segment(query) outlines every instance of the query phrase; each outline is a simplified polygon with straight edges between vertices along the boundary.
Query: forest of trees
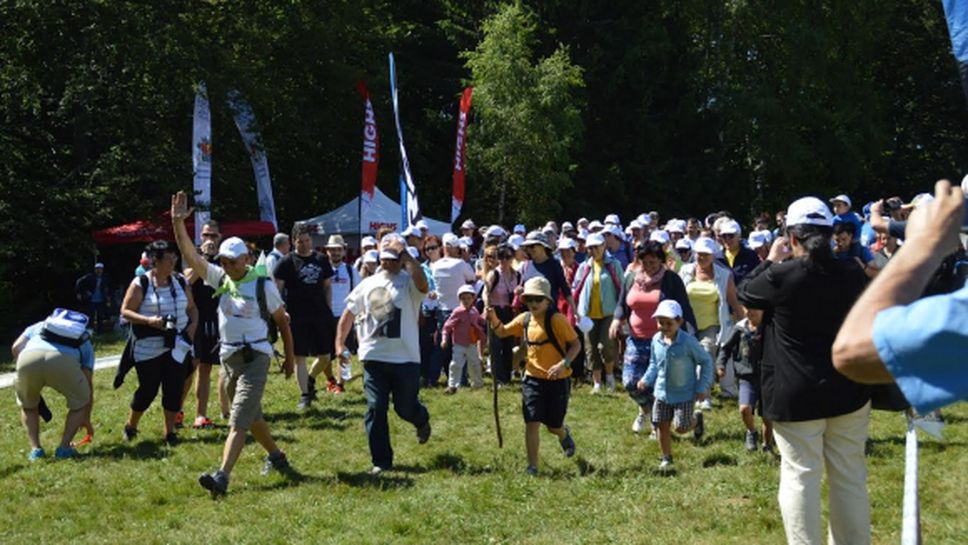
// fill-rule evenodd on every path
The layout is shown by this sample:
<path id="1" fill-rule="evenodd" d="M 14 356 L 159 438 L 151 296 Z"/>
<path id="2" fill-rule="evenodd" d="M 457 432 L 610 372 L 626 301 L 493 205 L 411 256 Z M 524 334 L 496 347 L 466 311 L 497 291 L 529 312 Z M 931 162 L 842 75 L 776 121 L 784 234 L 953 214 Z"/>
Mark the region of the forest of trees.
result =
<path id="1" fill-rule="evenodd" d="M 469 129 L 466 214 L 481 224 L 620 214 L 624 219 L 647 209 L 678 216 L 727 209 L 745 219 L 762 210 L 776 211 L 798 195 L 846 193 L 863 197 L 911 194 L 943 176 L 959 178 L 968 164 L 968 118 L 940 2 L 911 0 L 798 1 L 618 0 L 475 1 L 445 0 L 228 0 L 135 2 L 118 0 L 0 0 L 0 304 L 19 310 L 0 317 L 0 332 L 70 300 L 73 279 L 90 268 L 95 252 L 92 230 L 161 213 L 174 190 L 191 188 L 192 89 L 200 79 L 207 83 L 213 111 L 213 217 L 244 220 L 258 216 L 251 166 L 223 97 L 237 87 L 254 107 L 269 160 L 281 229 L 353 198 L 359 190 L 363 107 L 355 83 L 363 79 L 371 90 L 381 135 L 380 188 L 397 196 L 398 157 L 389 96 L 387 53 L 393 50 L 398 65 L 402 122 L 422 208 L 427 216 L 449 218 L 455 119 L 462 87 L 476 87 Z"/>

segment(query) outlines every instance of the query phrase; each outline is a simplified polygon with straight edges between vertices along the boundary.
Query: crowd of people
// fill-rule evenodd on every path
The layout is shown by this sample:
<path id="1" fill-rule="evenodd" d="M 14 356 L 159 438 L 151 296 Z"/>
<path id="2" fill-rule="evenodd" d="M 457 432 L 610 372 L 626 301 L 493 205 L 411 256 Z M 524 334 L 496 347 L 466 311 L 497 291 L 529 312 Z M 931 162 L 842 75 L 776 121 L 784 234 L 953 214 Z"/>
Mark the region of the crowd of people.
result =
<path id="1" fill-rule="evenodd" d="M 878 279 L 910 245 L 919 244 L 937 271 L 916 287 L 927 296 L 964 291 L 964 243 L 956 237 L 926 237 L 924 230 L 950 231 L 952 226 L 930 221 L 956 209 L 946 192 L 963 199 L 962 191 L 939 186 L 936 194 L 921 194 L 907 204 L 895 198 L 871 203 L 855 214 L 849 196 L 798 198 L 781 214 L 756 216 L 747 234 L 737 216 L 721 211 L 702 218 L 663 218 L 656 212 L 642 213 L 625 226 L 615 213 L 601 220 L 551 221 L 536 229 L 462 222 L 458 233 L 432 234 L 421 221 L 398 234 L 387 229 L 361 239 L 359 258 L 350 264 L 342 236 L 330 235 L 322 253 L 313 247 L 310 227 L 296 224 L 291 235 L 276 234 L 269 257 L 236 236 L 223 240 L 216 222 L 206 223 L 197 247 L 183 223 L 191 213 L 184 192 L 171 197 L 175 242 L 156 241 L 146 248 L 144 270 L 126 289 L 120 315 L 132 330 L 115 386 L 133 366 L 138 382 L 124 429 L 125 440 L 137 437 L 141 416 L 161 390 L 164 442 L 176 445 L 187 399 L 194 384 L 197 429 L 213 427 L 208 411 L 212 366 L 218 366 L 218 406 L 230 429 L 219 467 L 198 479 L 215 496 L 225 494 L 247 432 L 266 450 L 265 471 L 289 469 L 286 454 L 274 441 L 260 408 L 273 354 L 282 356 L 285 377 L 296 374 L 296 409 L 307 410 L 317 398 L 316 381 L 323 374 L 328 394 L 343 395 L 355 354 L 362 367 L 366 431 L 374 476 L 394 467 L 388 420 L 390 399 L 398 416 L 413 425 L 420 444 L 431 437 L 431 416 L 420 400 L 419 390 L 441 387 L 445 396 L 482 388 L 488 375 L 497 389 L 520 381 L 528 474 L 539 474 L 539 430 L 544 424 L 568 457 L 578 449 L 566 421 L 571 390 L 587 384 L 589 395 L 609 395 L 622 388 L 634 403 L 630 429 L 659 441 L 661 471 L 673 469 L 672 433 L 704 436 L 704 411 L 714 410 L 714 397 L 737 399 L 745 449 L 777 452 L 781 459 L 779 503 L 789 543 L 821 542 L 820 478 L 828 473 L 831 543 L 870 543 L 870 517 L 864 454 L 871 403 L 870 383 L 890 380 L 898 347 L 885 356 L 889 341 L 867 331 L 846 339 L 841 327 L 871 326 L 872 316 L 858 316 L 854 305 L 872 279 Z M 17 397 L 31 444 L 31 460 L 45 457 L 37 435 L 39 391 L 46 384 L 66 395 L 71 412 L 56 457 L 77 455 L 71 440 L 81 427 L 90 425 L 92 356 L 88 339 L 45 333 L 58 325 L 83 331 L 88 317 L 62 311 L 26 330 L 13 347 L 18 357 Z M 97 326 L 108 302 L 99 267 L 78 282 L 79 300 Z M 176 271 L 180 255 L 185 274 Z"/>

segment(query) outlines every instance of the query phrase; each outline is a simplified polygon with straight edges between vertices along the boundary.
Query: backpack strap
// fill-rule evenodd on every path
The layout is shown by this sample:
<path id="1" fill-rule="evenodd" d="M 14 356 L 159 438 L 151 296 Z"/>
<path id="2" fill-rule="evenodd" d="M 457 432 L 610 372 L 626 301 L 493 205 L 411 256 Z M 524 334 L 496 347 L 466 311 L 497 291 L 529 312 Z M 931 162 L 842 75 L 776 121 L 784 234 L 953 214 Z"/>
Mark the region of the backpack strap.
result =
<path id="1" fill-rule="evenodd" d="M 266 297 L 266 277 L 260 277 L 257 279 L 256 294 L 261 318 L 268 323 L 271 318 L 271 316 L 268 311 Z"/>
<path id="2" fill-rule="evenodd" d="M 530 345 L 540 345 L 550 343 L 562 357 L 565 357 L 565 352 L 558 341 L 551 326 L 552 315 L 556 314 L 550 305 L 548 311 L 546 311 L 544 323 L 546 340 L 533 342 L 528 339 L 528 330 L 530 323 L 531 313 L 526 311 L 523 326 L 523 342 L 525 346 Z"/>
<path id="3" fill-rule="evenodd" d="M 578 282 L 575 286 L 574 293 L 580 294 L 583 289 L 584 285 L 588 278 L 591 273 L 593 266 L 590 261 L 586 261 L 579 266 L 581 274 L 579 278 Z"/>

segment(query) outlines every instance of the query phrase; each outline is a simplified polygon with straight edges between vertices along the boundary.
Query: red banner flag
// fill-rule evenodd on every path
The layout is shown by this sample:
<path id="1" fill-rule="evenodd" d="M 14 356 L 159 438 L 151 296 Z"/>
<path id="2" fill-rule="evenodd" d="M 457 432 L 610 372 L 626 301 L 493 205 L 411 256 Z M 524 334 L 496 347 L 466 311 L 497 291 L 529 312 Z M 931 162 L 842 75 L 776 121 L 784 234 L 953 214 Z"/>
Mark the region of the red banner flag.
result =
<path id="1" fill-rule="evenodd" d="M 368 208 L 374 196 L 379 162 L 379 137 L 373 107 L 366 87 L 363 81 L 359 81 L 356 88 L 363 98 L 365 105 L 365 110 L 363 138 L 362 165 L 361 202 L 360 207 L 361 221 L 366 208 Z"/>
<path id="2" fill-rule="evenodd" d="M 453 223 L 459 217 L 465 196 L 465 187 L 466 131 L 468 120 L 468 115 L 471 105 L 473 87 L 468 87 L 464 89 L 461 101 L 457 125 L 456 146 L 453 167 L 453 188 L 451 222 Z"/>

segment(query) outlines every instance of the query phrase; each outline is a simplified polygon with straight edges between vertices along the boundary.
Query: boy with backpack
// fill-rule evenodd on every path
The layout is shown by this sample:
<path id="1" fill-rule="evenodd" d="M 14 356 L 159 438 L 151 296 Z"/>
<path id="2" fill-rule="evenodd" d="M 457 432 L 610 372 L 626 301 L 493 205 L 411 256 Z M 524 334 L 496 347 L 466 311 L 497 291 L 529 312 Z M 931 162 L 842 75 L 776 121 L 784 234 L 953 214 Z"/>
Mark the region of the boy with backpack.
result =
<path id="1" fill-rule="evenodd" d="M 757 450 L 760 435 L 756 430 L 753 411 L 758 409 L 762 418 L 762 410 L 759 403 L 761 396 L 761 389 L 759 377 L 763 343 L 762 332 L 759 328 L 763 315 L 763 310 L 744 308 L 746 317 L 734 325 L 720 349 L 716 361 L 717 374 L 723 376 L 727 362 L 732 359 L 739 386 L 739 410 L 746 428 L 745 447 L 750 452 Z M 772 447 L 772 422 L 763 417 L 762 450 L 769 451 Z"/>
<path id="2" fill-rule="evenodd" d="M 522 382 L 523 412 L 526 428 L 526 442 L 528 462 L 527 473 L 535 476 L 538 472 L 539 432 L 542 423 L 552 433 L 558 437 L 560 446 L 567 457 L 574 456 L 576 447 L 568 428 L 564 423 L 570 391 L 571 364 L 580 350 L 577 334 L 563 314 L 556 312 L 553 302 L 550 283 L 545 277 L 537 276 L 526 281 L 521 298 L 529 310 L 506 324 L 501 322 L 493 308 L 487 308 L 487 318 L 492 331 L 499 337 L 517 336 L 522 337 L 526 352 L 526 373 Z"/>

